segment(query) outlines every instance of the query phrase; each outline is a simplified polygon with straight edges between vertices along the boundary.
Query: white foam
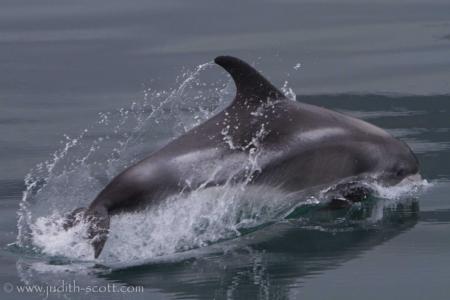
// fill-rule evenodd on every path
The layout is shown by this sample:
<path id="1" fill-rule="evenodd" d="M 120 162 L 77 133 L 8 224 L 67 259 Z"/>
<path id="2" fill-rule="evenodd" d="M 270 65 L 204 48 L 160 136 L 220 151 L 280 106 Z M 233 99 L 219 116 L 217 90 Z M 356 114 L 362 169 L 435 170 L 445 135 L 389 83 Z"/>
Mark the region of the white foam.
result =
<path id="1" fill-rule="evenodd" d="M 422 178 L 420 174 L 415 174 L 405 178 L 399 183 L 393 186 L 385 186 L 377 183 L 373 183 L 372 186 L 374 188 L 377 195 L 382 198 L 393 200 L 400 200 L 403 198 L 417 195 L 417 193 L 431 186 L 431 184 L 426 180 Z"/>
<path id="2" fill-rule="evenodd" d="M 287 194 L 279 190 L 263 186 L 227 186 L 202 188 L 191 193 L 175 195 L 158 205 L 137 213 L 130 213 L 114 216 L 111 221 L 110 235 L 99 260 L 106 264 L 129 263 L 151 260 L 210 245 L 219 241 L 240 237 L 242 229 L 250 229 L 276 221 L 282 220 L 292 209 L 300 204 L 320 204 L 317 199 L 307 198 L 302 202 L 293 194 Z M 66 231 L 62 229 L 62 217 L 57 212 L 47 217 L 38 218 L 32 227 L 33 244 L 48 255 L 63 256 L 79 260 L 89 260 L 93 258 L 93 251 L 86 238 L 86 225 L 82 223 Z M 391 187 L 384 187 L 375 183 L 376 194 L 385 199 L 375 203 L 370 216 L 365 221 L 369 223 L 376 223 L 384 217 L 384 208 L 391 205 L 429 185 L 426 181 L 414 177 L 405 179 L 398 185 Z"/>
<path id="3" fill-rule="evenodd" d="M 182 194 L 171 197 L 159 205 L 137 213 L 130 213 L 114 216 L 111 221 L 110 234 L 104 249 L 99 259 L 106 263 L 143 260 L 168 255 L 208 245 L 218 241 L 234 238 L 241 235 L 240 230 L 247 229 L 266 224 L 271 221 L 276 220 L 290 209 L 295 202 L 288 195 L 277 190 L 261 186 L 248 187 L 244 189 L 237 186 L 225 186 L 197 190 L 187 195 Z M 54 256 L 63 256 L 79 260 L 93 259 L 93 251 L 86 238 L 87 225 L 82 223 L 66 231 L 62 227 L 62 216 L 56 213 L 46 217 L 39 217 L 32 226 L 32 237 L 33 244 L 46 254 Z"/>
<path id="4" fill-rule="evenodd" d="M 87 260 L 92 258 L 94 253 L 92 248 L 87 239 L 87 224 L 82 222 L 76 226 L 74 226 L 66 231 L 63 228 L 63 222 L 64 218 L 58 213 L 56 212 L 46 217 L 40 217 L 31 225 L 32 237 L 32 244 L 47 255 L 56 256 L 61 256 L 83 260 Z"/>

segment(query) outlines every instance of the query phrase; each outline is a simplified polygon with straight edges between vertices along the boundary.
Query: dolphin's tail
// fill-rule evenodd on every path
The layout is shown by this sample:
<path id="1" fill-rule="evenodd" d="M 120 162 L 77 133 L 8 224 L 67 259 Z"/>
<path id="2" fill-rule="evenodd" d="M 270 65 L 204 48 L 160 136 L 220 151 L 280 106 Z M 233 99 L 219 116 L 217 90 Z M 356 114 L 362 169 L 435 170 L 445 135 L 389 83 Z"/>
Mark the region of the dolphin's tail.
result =
<path id="1" fill-rule="evenodd" d="M 96 259 L 99 256 L 102 250 L 107 239 L 110 223 L 110 217 L 106 209 L 95 209 L 77 208 L 71 213 L 67 216 L 62 227 L 66 230 L 78 224 L 79 222 L 84 221 L 89 223 L 88 232 L 88 237 L 94 249 L 94 255 Z"/>

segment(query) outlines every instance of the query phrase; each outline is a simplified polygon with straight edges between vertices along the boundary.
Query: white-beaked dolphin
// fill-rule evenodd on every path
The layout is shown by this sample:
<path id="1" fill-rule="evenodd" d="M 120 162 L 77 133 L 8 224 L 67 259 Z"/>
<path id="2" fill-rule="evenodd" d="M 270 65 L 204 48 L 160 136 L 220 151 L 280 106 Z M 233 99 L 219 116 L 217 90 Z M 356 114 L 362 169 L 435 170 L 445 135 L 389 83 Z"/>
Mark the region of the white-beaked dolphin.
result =
<path id="1" fill-rule="evenodd" d="M 393 185 L 410 175 L 418 173 L 419 169 L 418 161 L 408 146 L 385 131 L 364 121 L 320 107 L 290 100 L 252 67 L 240 59 L 229 56 L 219 56 L 214 62 L 224 68 L 232 77 L 236 86 L 236 95 L 231 104 L 222 111 L 119 174 L 102 190 L 88 208 L 79 208 L 69 215 L 65 223 L 66 230 L 82 219 L 89 222 L 89 237 L 94 248 L 95 258 L 99 256 L 107 239 L 111 215 L 141 209 L 181 191 L 188 192 L 201 186 L 215 186 L 246 181 L 252 185 L 269 185 L 290 193 L 325 185 L 331 186 L 336 183 L 361 181 L 372 178 L 386 185 Z M 247 167 L 250 154 L 257 152 L 258 168 L 249 174 Z"/>

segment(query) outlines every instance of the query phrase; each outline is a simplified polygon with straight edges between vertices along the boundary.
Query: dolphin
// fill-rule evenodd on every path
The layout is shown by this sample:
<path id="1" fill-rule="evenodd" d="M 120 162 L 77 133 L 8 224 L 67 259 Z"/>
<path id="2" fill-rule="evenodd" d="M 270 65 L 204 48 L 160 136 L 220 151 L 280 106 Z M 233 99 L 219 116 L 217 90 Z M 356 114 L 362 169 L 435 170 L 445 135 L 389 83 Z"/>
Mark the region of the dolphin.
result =
<path id="1" fill-rule="evenodd" d="M 419 162 L 407 144 L 395 138 L 384 130 L 366 122 L 325 108 L 290 100 L 249 64 L 237 58 L 229 56 L 219 56 L 213 61 L 230 74 L 236 86 L 236 97 L 224 110 L 169 143 L 157 151 L 118 174 L 98 195 L 87 208 L 79 208 L 67 215 L 63 228 L 68 229 L 82 220 L 89 223 L 88 235 L 96 258 L 100 255 L 108 236 L 111 215 L 140 210 L 176 193 L 188 192 L 197 188 L 241 183 L 272 186 L 287 192 L 296 192 L 312 188 L 358 182 L 371 179 L 386 185 L 395 185 L 405 178 L 419 173 Z M 253 160 L 255 168 L 249 168 L 249 160 Z"/>

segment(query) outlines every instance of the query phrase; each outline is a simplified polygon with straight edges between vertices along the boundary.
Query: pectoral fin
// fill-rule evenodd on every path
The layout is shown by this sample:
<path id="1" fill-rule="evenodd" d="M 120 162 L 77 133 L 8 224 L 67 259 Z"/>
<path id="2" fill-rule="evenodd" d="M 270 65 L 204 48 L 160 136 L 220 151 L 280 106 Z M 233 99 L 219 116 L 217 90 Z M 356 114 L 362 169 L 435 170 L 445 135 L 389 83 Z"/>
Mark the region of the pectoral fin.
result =
<path id="1" fill-rule="evenodd" d="M 67 216 L 63 224 L 63 228 L 67 230 L 83 221 L 88 223 L 88 237 L 90 242 L 94 249 L 94 257 L 98 258 L 102 250 L 107 239 L 109 230 L 110 222 L 110 217 L 106 209 L 94 209 L 78 208 L 68 215 Z"/>
<path id="2" fill-rule="evenodd" d="M 106 242 L 108 236 L 110 223 L 110 217 L 106 210 L 87 211 L 86 215 L 86 219 L 89 223 L 88 236 L 94 249 L 94 257 L 98 258 Z"/>

